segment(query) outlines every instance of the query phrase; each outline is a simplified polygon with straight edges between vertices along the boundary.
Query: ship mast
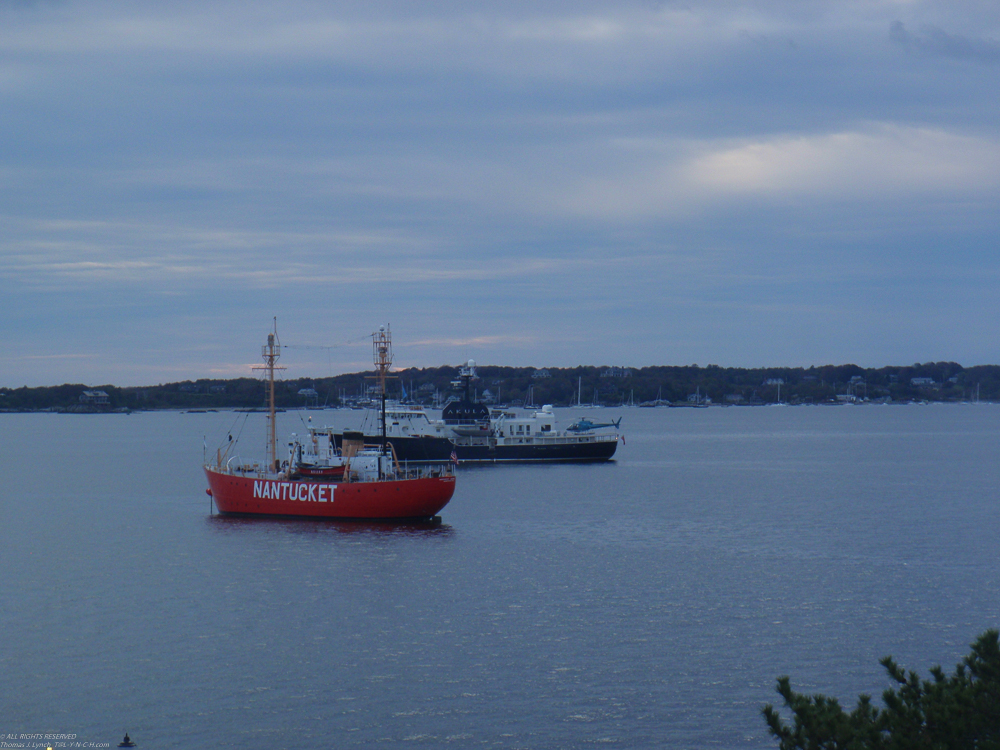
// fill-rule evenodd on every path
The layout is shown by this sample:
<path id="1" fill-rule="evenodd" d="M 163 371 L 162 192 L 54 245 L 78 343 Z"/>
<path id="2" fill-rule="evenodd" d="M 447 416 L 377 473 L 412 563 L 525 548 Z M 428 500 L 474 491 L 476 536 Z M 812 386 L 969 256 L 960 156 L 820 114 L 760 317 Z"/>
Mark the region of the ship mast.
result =
<path id="1" fill-rule="evenodd" d="M 376 369 L 376 375 L 380 400 L 380 453 L 385 456 L 386 448 L 386 381 L 393 359 L 391 344 L 391 333 L 388 325 L 382 325 L 377 332 L 372 334 L 373 344 L 373 358 Z M 379 478 L 383 478 L 381 458 L 379 464 Z"/>
<path id="2" fill-rule="evenodd" d="M 264 370 L 267 375 L 269 385 L 268 418 L 269 423 L 268 430 L 267 461 L 269 468 L 276 472 L 280 469 L 280 462 L 277 455 L 276 422 L 275 417 L 275 386 L 274 371 L 286 369 L 275 364 L 280 356 L 280 342 L 278 338 L 275 317 L 274 322 L 274 332 L 267 335 L 267 343 L 262 346 L 262 357 L 265 365 L 252 367 L 256 370 Z"/>
<path id="3" fill-rule="evenodd" d="M 384 454 L 386 445 L 386 382 L 387 374 L 393 360 L 391 345 L 391 333 L 388 326 L 379 326 L 379 331 L 372 334 L 373 342 L 373 358 L 377 373 L 378 386 L 380 395 L 381 447 Z"/>

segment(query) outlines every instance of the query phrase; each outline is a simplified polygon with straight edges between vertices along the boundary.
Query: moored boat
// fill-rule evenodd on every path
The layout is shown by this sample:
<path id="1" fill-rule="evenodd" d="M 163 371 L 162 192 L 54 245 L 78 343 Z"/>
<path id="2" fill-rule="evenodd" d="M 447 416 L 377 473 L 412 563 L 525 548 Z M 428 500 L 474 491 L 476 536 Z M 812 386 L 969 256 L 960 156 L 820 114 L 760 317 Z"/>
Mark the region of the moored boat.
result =
<path id="1" fill-rule="evenodd" d="M 441 419 L 431 419 L 422 407 L 394 402 L 384 408 L 383 432 L 392 445 L 398 460 L 409 462 L 432 462 L 449 460 L 455 448 L 454 440 L 469 437 L 486 436 L 490 434 L 490 413 L 488 407 L 470 400 L 468 390 L 470 379 L 475 377 L 475 363 L 471 359 L 460 371 L 460 380 L 452 382 L 452 386 L 466 389 L 463 399 L 452 400 L 445 405 Z M 345 433 L 325 429 L 320 431 L 339 447 Z M 366 433 L 365 441 L 371 443 L 379 438 Z"/>
<path id="2" fill-rule="evenodd" d="M 418 406 L 387 402 L 384 419 L 386 440 L 398 461 L 410 464 L 446 462 L 450 460 L 453 448 L 450 438 L 452 431 L 439 420 L 431 420 L 425 411 Z M 309 429 L 316 437 L 328 440 L 339 450 L 345 438 L 350 432 L 327 427 Z M 363 437 L 365 444 L 381 443 L 380 435 L 368 434 Z"/>
<path id="3" fill-rule="evenodd" d="M 405 473 L 386 473 L 380 478 L 355 474 L 352 481 L 321 481 L 301 479 L 288 479 L 286 475 L 267 472 L 220 471 L 206 466 L 210 493 L 220 513 L 235 514 L 308 517 L 326 519 L 395 520 L 432 518 L 448 503 L 454 492 L 455 476 L 445 469 L 417 474 L 415 470 Z"/>
<path id="4" fill-rule="evenodd" d="M 621 420 L 597 423 L 582 419 L 560 430 L 552 404 L 532 410 L 491 409 L 473 398 L 471 383 L 477 378 L 474 361 L 470 360 L 459 369 L 459 379 L 451 383 L 462 395 L 446 404 L 439 419 L 433 419 L 420 406 L 395 403 L 384 410 L 383 434 L 391 451 L 399 462 L 409 465 L 447 461 L 451 456 L 460 463 L 554 462 L 595 462 L 611 460 L 617 451 Z M 339 450 L 349 432 L 325 428 L 310 428 L 313 444 L 328 442 Z M 374 445 L 382 439 L 379 435 L 357 433 L 364 443 Z"/>
<path id="5" fill-rule="evenodd" d="M 330 519 L 422 519 L 434 517 L 451 499 L 455 488 L 455 478 L 451 462 L 415 466 L 398 462 L 385 438 L 384 428 L 379 446 L 367 447 L 360 441 L 346 441 L 339 448 L 330 441 L 322 445 L 315 434 L 304 444 L 296 438 L 289 443 L 288 457 L 283 461 L 278 459 L 274 403 L 274 373 L 280 350 L 276 328 L 261 351 L 270 388 L 267 458 L 263 464 L 244 464 L 229 456 L 233 443 L 217 453 L 216 462 L 204 466 L 209 485 L 208 492 L 220 513 L 304 517 Z M 384 326 L 372 337 L 384 406 L 384 380 L 391 362 L 391 337 Z"/>
<path id="6" fill-rule="evenodd" d="M 460 371 L 459 380 L 452 384 L 462 391 L 462 397 L 446 406 L 442 415 L 444 423 L 453 428 L 452 441 L 458 460 L 463 463 L 550 462 L 594 462 L 611 460 L 617 450 L 620 421 L 597 424 L 582 419 L 563 430 L 559 429 L 553 406 L 549 404 L 528 412 L 503 409 L 490 409 L 472 398 L 472 381 L 477 379 L 474 361 L 470 360 Z"/>
<path id="7" fill-rule="evenodd" d="M 483 462 L 494 463 L 517 462 L 594 462 L 610 460 L 616 452 L 619 440 L 618 427 L 620 422 L 597 425 L 584 420 L 575 423 L 563 430 L 559 429 L 552 405 L 544 405 L 541 410 L 525 413 L 506 410 L 491 410 L 489 428 L 487 435 L 471 436 L 456 436 L 453 441 L 459 462 Z"/>

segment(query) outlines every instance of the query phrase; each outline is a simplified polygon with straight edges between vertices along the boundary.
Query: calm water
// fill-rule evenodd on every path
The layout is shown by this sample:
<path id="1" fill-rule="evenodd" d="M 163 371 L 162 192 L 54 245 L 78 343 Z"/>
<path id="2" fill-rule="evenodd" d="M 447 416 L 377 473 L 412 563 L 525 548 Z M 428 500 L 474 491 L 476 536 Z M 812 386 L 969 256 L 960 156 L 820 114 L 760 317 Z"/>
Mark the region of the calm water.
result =
<path id="1" fill-rule="evenodd" d="M 234 520 L 210 515 L 201 468 L 203 435 L 212 449 L 237 421 L 235 414 L 0 415 L 5 475 L 0 503 L 0 733 L 75 733 L 78 741 L 117 744 L 126 727 L 143 748 L 495 747 L 772 748 L 759 713 L 780 674 L 790 674 L 797 689 L 827 692 L 852 705 L 859 691 L 879 694 L 887 685 L 877 659 L 888 654 L 924 675 L 933 663 L 952 669 L 979 632 L 1000 625 L 999 406 L 930 406 L 605 410 L 596 415 L 622 417 L 626 443 L 610 465 L 463 468 L 442 526 L 431 529 L 288 521 Z M 262 417 L 254 415 L 243 429 L 244 455 L 257 456 Z M 322 412 L 316 421 L 351 425 L 358 412 Z M 302 417 L 291 412 L 279 418 L 289 433 Z"/>

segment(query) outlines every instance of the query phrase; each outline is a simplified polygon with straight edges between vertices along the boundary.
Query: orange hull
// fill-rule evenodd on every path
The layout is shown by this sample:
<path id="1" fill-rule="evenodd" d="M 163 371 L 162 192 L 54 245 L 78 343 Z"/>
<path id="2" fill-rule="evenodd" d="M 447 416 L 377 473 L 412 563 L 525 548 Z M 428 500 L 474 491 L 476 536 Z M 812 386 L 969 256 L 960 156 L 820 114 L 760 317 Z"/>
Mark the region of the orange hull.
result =
<path id="1" fill-rule="evenodd" d="M 205 467 L 210 493 L 220 513 L 307 517 L 323 519 L 412 519 L 433 517 L 450 501 L 455 489 L 455 476 L 427 477 L 412 479 L 343 483 L 264 478 L 229 474 Z"/>

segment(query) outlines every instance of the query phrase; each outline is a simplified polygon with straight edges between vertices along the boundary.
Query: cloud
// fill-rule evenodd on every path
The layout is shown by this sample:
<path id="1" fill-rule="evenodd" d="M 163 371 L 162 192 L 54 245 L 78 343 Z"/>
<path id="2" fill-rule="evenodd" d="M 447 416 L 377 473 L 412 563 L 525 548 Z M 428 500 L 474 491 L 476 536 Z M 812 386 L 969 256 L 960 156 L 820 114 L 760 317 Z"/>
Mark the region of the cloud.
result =
<path id="1" fill-rule="evenodd" d="M 514 264 L 497 262 L 496 258 L 474 253 L 457 258 L 449 248 L 435 248 L 429 238 L 415 232 L 369 231 L 257 231 L 133 222 L 52 220 L 46 221 L 20 221 L 8 218 L 12 236 L 0 240 L 0 273 L 20 289 L 141 288 L 158 295 L 182 294 L 224 283 L 246 289 L 360 288 L 372 284 L 412 289 L 460 283 L 504 283 L 569 274 L 590 274 L 622 261 L 609 257 L 595 257 L 579 251 L 565 258 L 552 253 L 533 255 Z"/>
<path id="2" fill-rule="evenodd" d="M 513 344 L 534 344 L 539 342 L 538 336 L 520 335 L 494 335 L 492 336 L 460 337 L 433 339 L 422 339 L 402 344 L 396 344 L 397 348 L 409 348 L 433 346 L 450 348 L 489 347 L 505 346 Z"/>
<path id="3" fill-rule="evenodd" d="M 101 356 L 96 353 L 58 353 L 60 354 L 30 355 L 15 357 L 13 359 L 22 360 L 48 360 L 52 359 L 56 360 L 69 359 L 93 359 Z"/>
<path id="4" fill-rule="evenodd" d="M 923 25 L 919 33 L 913 33 L 907 30 L 901 21 L 897 20 L 890 25 L 890 39 L 911 53 L 926 56 L 967 60 L 987 64 L 1000 64 L 1000 42 L 986 37 L 968 37 L 951 34 L 936 26 L 930 25 Z"/>
<path id="5" fill-rule="evenodd" d="M 877 125 L 865 130 L 813 135 L 782 136 L 710 152 L 691 161 L 683 170 L 691 183 L 714 193 L 835 195 L 846 198 L 864 198 L 879 194 L 891 196 L 916 192 L 978 190 L 998 185 L 1000 161 L 1000 140 L 963 135 L 938 129 L 889 125 Z"/>
<path id="6" fill-rule="evenodd" d="M 612 146 L 623 152 L 620 159 L 608 159 L 607 164 L 628 164 L 628 169 L 617 174 L 594 176 L 560 196 L 563 208 L 578 213 L 632 219 L 648 216 L 676 216 L 738 200 L 795 201 L 833 198 L 844 201 L 894 201 L 921 194 L 959 196 L 1000 186 L 1000 139 L 927 127 L 875 124 L 862 129 L 816 134 L 788 134 L 742 140 L 668 141 L 625 141 Z"/>
<path id="7" fill-rule="evenodd" d="M 167 372 L 191 340 L 235 348 L 197 361 L 243 366 L 251 323 L 280 315 L 318 342 L 342 321 L 394 320 L 434 352 L 480 347 L 491 361 L 556 356 L 563 362 L 623 360 L 637 345 L 664 359 L 727 361 L 724 351 L 752 350 L 753 361 L 801 359 L 801 351 L 751 334 L 769 321 L 742 313 L 780 304 L 821 342 L 838 310 L 868 309 L 874 279 L 889 292 L 911 271 L 927 283 L 899 297 L 899 317 L 919 329 L 948 307 L 958 329 L 979 325 L 990 341 L 974 285 L 995 278 L 1000 131 L 996 123 L 996 58 L 1000 11 L 995 3 L 891 0 L 706 2 L 524 0 L 474 7 L 456 0 L 351 2 L 123 2 L 4 4 L 0 1 L 0 132 L 4 145 L 0 166 L 0 297 L 13 347 L 37 355 L 76 351 L 80 340 L 121 355 L 80 361 L 81 366 Z M 853 347 L 869 330 L 863 322 L 845 327 L 841 339 Z M 74 360 L 53 363 L 51 378 L 69 377 Z M 41 378 L 46 360 L 34 359 L 23 377 Z M 695 349 L 676 348 L 678 329 L 688 333 Z M 915 67 L 906 52 L 936 61 Z M 137 342 L 163 340 L 161 353 Z"/>
<path id="8" fill-rule="evenodd" d="M 354 74 L 433 76 L 452 73 L 513 77 L 523 83 L 559 80 L 588 85 L 679 75 L 694 60 L 708 60 L 745 45 L 746 40 L 788 35 L 797 27 L 780 13 L 731 9 L 722 3 L 695 8 L 639 2 L 570 4 L 557 2 L 477 8 L 447 3 L 290 3 L 282 5 L 251 1 L 243 3 L 107 4 L 90 7 L 67 4 L 47 13 L 10 14 L 0 26 L 0 45 L 12 59 L 19 56 L 30 65 L 72 60 L 76 68 L 107 63 L 124 79 L 153 68 L 219 76 L 236 64 L 243 75 L 297 66 L 342 66 Z"/>

